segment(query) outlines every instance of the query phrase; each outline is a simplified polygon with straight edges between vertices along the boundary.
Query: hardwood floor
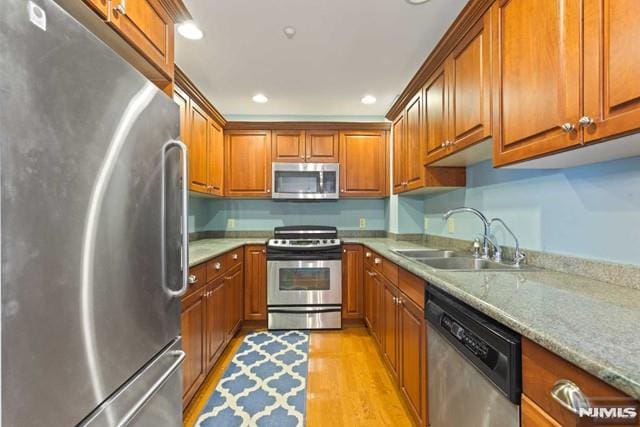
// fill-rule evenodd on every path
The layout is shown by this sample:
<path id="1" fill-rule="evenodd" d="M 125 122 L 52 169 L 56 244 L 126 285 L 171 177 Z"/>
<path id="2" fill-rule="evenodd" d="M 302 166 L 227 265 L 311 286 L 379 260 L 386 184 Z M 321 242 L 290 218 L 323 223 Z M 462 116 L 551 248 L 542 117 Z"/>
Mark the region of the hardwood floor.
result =
<path id="1" fill-rule="evenodd" d="M 307 390 L 307 406 L 306 423 L 308 427 L 341 426 L 413 426 L 412 420 L 402 400 L 401 394 L 391 378 L 372 337 L 364 327 L 349 327 L 339 331 L 315 331 L 311 333 L 309 352 L 309 368 Z M 192 427 L 240 344 L 248 331 L 242 331 L 233 340 L 184 414 L 184 427 Z"/>

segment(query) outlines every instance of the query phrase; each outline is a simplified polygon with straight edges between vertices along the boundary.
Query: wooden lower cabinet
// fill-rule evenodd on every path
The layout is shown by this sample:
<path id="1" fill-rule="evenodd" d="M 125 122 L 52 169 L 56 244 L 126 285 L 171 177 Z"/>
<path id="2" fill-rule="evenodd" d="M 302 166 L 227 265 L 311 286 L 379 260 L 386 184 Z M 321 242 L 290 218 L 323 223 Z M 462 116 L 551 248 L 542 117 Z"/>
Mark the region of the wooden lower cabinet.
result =
<path id="1" fill-rule="evenodd" d="M 205 291 L 206 307 L 206 324 L 205 328 L 206 340 L 207 368 L 211 368 L 223 350 L 226 341 L 225 326 L 225 299 L 227 291 L 227 287 L 223 278 L 219 278 L 207 286 Z"/>
<path id="2" fill-rule="evenodd" d="M 427 386 L 426 323 L 424 317 L 424 310 L 401 293 L 399 307 L 398 335 L 399 347 L 399 381 L 400 387 L 415 418 L 425 425 L 427 420 Z"/>
<path id="3" fill-rule="evenodd" d="M 243 318 L 243 292 L 244 276 L 242 266 L 238 266 L 230 271 L 224 278 L 225 290 L 225 305 L 224 310 L 226 314 L 226 333 L 227 341 L 231 339 L 239 329 Z"/>
<path id="4" fill-rule="evenodd" d="M 363 276 L 364 272 L 363 265 L 363 247 L 360 245 L 351 245 L 347 244 L 343 245 L 342 266 L 342 288 L 343 292 L 342 305 L 342 315 L 343 319 L 364 319 L 364 289 Z"/>
<path id="5" fill-rule="evenodd" d="M 183 365 L 183 403 L 185 406 L 189 402 L 204 380 L 207 372 L 206 365 L 207 354 L 206 341 L 206 302 L 205 289 L 202 289 L 190 295 L 182 300 L 181 323 L 182 345 L 186 355 Z"/>
<path id="6" fill-rule="evenodd" d="M 521 427 L 559 427 L 562 426 L 525 395 L 523 395 L 521 401 Z"/>
<path id="7" fill-rule="evenodd" d="M 381 343 L 381 327 L 382 323 L 380 317 L 380 306 L 382 282 L 381 276 L 369 266 L 365 266 L 364 290 L 365 298 L 365 322 L 377 343 Z"/>
<path id="8" fill-rule="evenodd" d="M 398 375 L 398 305 L 397 288 L 387 280 L 383 280 L 381 304 L 380 309 L 382 325 L 382 347 L 384 356 L 392 372 L 393 376 L 397 379 Z"/>
<path id="9" fill-rule="evenodd" d="M 264 245 L 247 245 L 244 249 L 244 320 L 267 320 L 266 273 L 266 249 Z"/>

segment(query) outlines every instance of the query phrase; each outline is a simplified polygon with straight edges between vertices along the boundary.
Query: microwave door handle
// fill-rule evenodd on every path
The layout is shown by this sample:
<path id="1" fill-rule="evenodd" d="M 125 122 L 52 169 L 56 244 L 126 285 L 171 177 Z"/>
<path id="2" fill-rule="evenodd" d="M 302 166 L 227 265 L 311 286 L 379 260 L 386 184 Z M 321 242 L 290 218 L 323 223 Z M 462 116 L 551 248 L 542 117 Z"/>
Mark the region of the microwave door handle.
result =
<path id="1" fill-rule="evenodd" d="M 320 171 L 319 174 L 319 190 L 320 194 L 324 194 L 324 176 L 323 171 Z"/>

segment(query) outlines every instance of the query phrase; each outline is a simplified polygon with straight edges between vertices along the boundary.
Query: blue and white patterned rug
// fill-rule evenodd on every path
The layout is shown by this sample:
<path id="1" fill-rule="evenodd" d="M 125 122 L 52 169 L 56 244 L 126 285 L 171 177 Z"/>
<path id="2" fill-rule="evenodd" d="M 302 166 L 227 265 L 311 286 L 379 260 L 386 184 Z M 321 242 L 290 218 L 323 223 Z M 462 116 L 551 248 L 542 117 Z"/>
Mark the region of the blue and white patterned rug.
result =
<path id="1" fill-rule="evenodd" d="M 306 383 L 308 368 L 308 355 L 309 333 L 305 331 L 266 331 L 256 332 L 246 336 L 226 371 L 196 422 L 196 427 L 256 426 L 261 427 L 303 426 L 305 421 L 306 405 Z"/>

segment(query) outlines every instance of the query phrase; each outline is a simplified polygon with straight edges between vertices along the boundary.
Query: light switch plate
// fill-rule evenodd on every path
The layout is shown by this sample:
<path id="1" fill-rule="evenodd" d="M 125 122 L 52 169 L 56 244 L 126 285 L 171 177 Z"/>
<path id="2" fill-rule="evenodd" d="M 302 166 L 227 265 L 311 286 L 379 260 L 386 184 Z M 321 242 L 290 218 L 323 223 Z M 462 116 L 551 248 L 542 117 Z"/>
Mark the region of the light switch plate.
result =
<path id="1" fill-rule="evenodd" d="M 366 227 L 366 219 L 364 218 L 360 218 L 359 221 L 359 228 L 361 229 L 365 229 Z"/>
<path id="2" fill-rule="evenodd" d="M 455 221 L 453 218 L 449 218 L 447 221 L 448 232 L 451 234 L 455 233 Z"/>
<path id="3" fill-rule="evenodd" d="M 227 229 L 235 229 L 236 225 L 236 220 L 233 218 L 228 218 L 227 223 Z"/>

